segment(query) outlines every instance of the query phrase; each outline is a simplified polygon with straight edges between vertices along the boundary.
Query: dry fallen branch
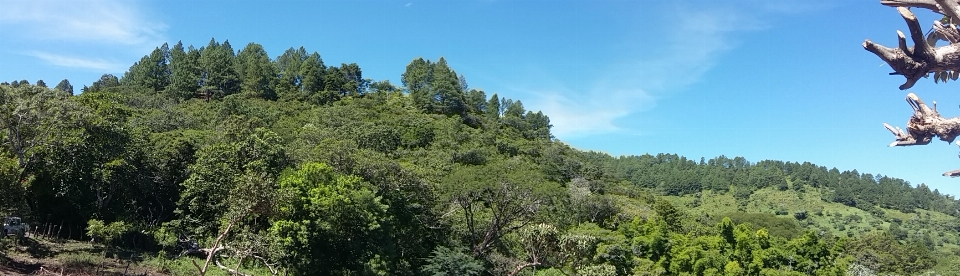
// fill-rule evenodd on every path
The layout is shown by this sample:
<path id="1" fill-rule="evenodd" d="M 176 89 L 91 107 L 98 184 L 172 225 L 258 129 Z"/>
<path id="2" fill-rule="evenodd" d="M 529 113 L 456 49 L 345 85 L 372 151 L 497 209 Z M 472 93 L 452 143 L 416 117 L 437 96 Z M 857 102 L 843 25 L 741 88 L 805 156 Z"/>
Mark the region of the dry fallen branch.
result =
<path id="1" fill-rule="evenodd" d="M 229 272 L 233 275 L 246 276 L 251 276 L 248 274 L 240 273 L 238 269 L 240 264 L 238 263 L 237 267 L 236 269 L 232 269 L 221 264 L 219 260 L 219 259 L 214 256 L 213 259 L 216 266 L 222 270 Z M 219 248 L 223 250 L 223 247 Z M 212 253 L 210 254 L 214 254 L 216 253 Z"/>
<path id="2" fill-rule="evenodd" d="M 927 43 L 924 33 L 916 17 L 906 6 L 915 6 L 924 7 L 929 4 L 947 0 L 930 1 L 912 0 L 902 0 L 898 1 L 882 1 L 886 5 L 897 6 L 897 9 L 906 22 L 908 26 L 914 47 L 907 47 L 906 38 L 902 32 L 898 31 L 898 48 L 890 48 L 867 40 L 862 44 L 865 49 L 878 56 L 894 69 L 893 75 L 902 75 L 908 80 L 898 88 L 904 90 L 913 87 L 918 80 L 931 72 L 954 71 L 960 71 L 960 34 L 955 26 L 945 26 L 938 22 L 934 24 L 934 30 L 939 38 L 948 41 L 949 45 L 937 48 Z M 939 6 L 934 5 L 935 11 L 940 11 Z"/>
<path id="3" fill-rule="evenodd" d="M 884 127 L 895 136 L 895 141 L 888 146 L 901 146 L 924 145 L 928 144 L 936 137 L 951 144 L 960 134 L 960 117 L 950 118 L 948 119 L 941 116 L 936 109 L 931 108 L 924 103 L 920 98 L 913 93 L 909 93 L 905 99 L 914 111 L 914 113 L 908 121 L 906 131 L 897 127 L 884 123 Z M 950 172 L 944 173 L 945 176 L 960 176 L 960 170 L 955 170 Z"/>
<path id="4" fill-rule="evenodd" d="M 231 268 L 224 266 L 219 260 L 217 255 L 224 251 L 229 250 L 236 252 L 238 251 L 234 248 L 229 246 L 222 245 L 216 248 L 203 248 L 198 250 L 207 255 L 213 262 L 217 267 L 234 275 L 248 276 L 251 274 L 246 274 L 239 271 L 239 267 L 240 263 L 237 264 L 237 267 Z M 272 264 L 267 261 L 267 259 L 260 256 L 253 254 L 249 255 L 259 260 L 270 270 L 272 275 L 276 275 L 280 272 L 276 267 L 276 263 Z M 239 261 L 242 263 L 242 260 Z"/>
<path id="5" fill-rule="evenodd" d="M 508 275 L 508 276 L 512 276 L 516 275 L 525 268 L 530 267 L 541 265 L 541 263 L 535 260 L 533 262 L 523 263 L 518 264 Z"/>
<path id="6" fill-rule="evenodd" d="M 212 249 L 201 249 L 201 251 L 208 250 L 206 261 L 202 267 L 194 260 L 192 260 L 193 265 L 198 269 L 200 275 L 202 276 L 206 274 L 208 266 L 219 250 L 223 248 L 220 244 L 223 239 L 229 232 L 235 223 L 237 219 L 232 219 L 229 223 L 224 231 L 218 236 L 213 245 Z"/>

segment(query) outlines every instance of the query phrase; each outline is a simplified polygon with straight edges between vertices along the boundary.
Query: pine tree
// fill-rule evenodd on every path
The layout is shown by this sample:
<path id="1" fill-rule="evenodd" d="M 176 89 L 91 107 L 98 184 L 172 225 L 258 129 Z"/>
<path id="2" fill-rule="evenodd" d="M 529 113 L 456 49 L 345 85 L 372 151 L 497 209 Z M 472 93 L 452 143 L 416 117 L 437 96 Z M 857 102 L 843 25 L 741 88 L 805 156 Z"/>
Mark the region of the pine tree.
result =
<path id="1" fill-rule="evenodd" d="M 276 99 L 276 93 L 274 90 L 274 83 L 277 79 L 277 74 L 274 66 L 266 52 L 260 44 L 254 43 L 249 43 L 240 53 L 237 58 L 237 66 L 236 70 L 241 79 L 241 87 L 243 92 L 265 99 Z"/>
<path id="2" fill-rule="evenodd" d="M 301 64 L 299 70 L 300 82 L 302 89 L 302 93 L 307 96 L 316 94 L 324 88 L 324 81 L 325 67 L 321 58 L 317 52 L 315 52 L 307 57 Z"/>
<path id="3" fill-rule="evenodd" d="M 180 99 L 188 99 L 193 97 L 200 88 L 201 68 L 199 63 L 200 51 L 190 46 L 188 51 L 184 51 L 184 47 L 180 41 L 170 51 L 171 60 L 170 64 L 171 74 L 170 85 L 166 88 L 166 93 L 171 96 Z"/>
<path id="4" fill-rule="evenodd" d="M 289 98 L 296 94 L 302 89 L 303 79 L 301 72 L 302 64 L 307 60 L 308 56 L 304 48 L 295 49 L 291 47 L 276 59 L 276 66 L 278 75 L 278 79 L 275 90 L 281 98 Z"/>
<path id="5" fill-rule="evenodd" d="M 211 39 L 207 46 L 200 51 L 201 56 L 199 60 L 202 72 L 201 90 L 209 97 L 217 98 L 236 93 L 240 91 L 240 79 L 238 74 L 235 69 L 236 59 L 231 45 L 226 41 L 222 44 L 218 43 L 215 39 Z"/>
<path id="6" fill-rule="evenodd" d="M 171 72 L 169 68 L 168 63 L 170 52 L 166 43 L 160 47 L 153 50 L 150 55 L 143 56 L 140 61 L 131 66 L 122 79 L 122 83 L 126 85 L 133 85 L 151 89 L 155 91 L 162 91 L 169 85 Z"/>
<path id="7" fill-rule="evenodd" d="M 55 88 L 55 90 L 66 92 L 72 94 L 74 93 L 74 89 L 73 87 L 67 79 L 63 79 Z"/>

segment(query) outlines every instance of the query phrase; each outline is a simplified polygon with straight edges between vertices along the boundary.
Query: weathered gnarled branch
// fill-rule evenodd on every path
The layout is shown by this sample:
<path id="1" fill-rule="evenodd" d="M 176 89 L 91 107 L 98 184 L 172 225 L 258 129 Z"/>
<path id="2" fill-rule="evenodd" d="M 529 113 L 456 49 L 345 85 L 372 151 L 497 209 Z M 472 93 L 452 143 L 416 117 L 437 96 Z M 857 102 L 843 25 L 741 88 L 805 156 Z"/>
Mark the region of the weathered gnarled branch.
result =
<path id="1" fill-rule="evenodd" d="M 948 77 L 957 80 L 960 76 L 960 30 L 956 24 L 960 22 L 960 0 L 881 0 L 882 5 L 896 7 L 908 26 L 914 47 L 908 47 L 905 35 L 898 30 L 898 48 L 892 48 L 877 44 L 867 40 L 862 44 L 865 49 L 878 56 L 894 69 L 893 75 L 903 75 L 907 81 L 898 88 L 905 90 L 913 87 L 920 78 L 925 77 L 934 72 L 934 79 L 946 81 Z M 935 138 L 952 143 L 960 133 L 960 117 L 945 119 L 936 111 L 936 101 L 932 109 L 913 93 L 909 93 L 905 99 L 915 112 L 908 122 L 906 131 L 897 127 L 884 123 L 884 127 L 895 136 L 895 141 L 890 146 L 928 145 Z M 923 8 L 947 16 L 952 24 L 946 25 L 939 21 L 933 22 L 934 37 L 926 38 L 915 15 L 908 9 L 912 7 Z M 943 174 L 945 176 L 960 177 L 960 168 Z M 936 47 L 937 40 L 944 40 L 950 43 L 942 47 Z"/>
<path id="2" fill-rule="evenodd" d="M 225 230 L 218 236 L 213 245 L 207 254 L 206 260 L 202 268 L 194 259 L 192 262 L 194 266 L 198 269 L 201 276 L 205 275 L 208 267 L 210 263 L 215 257 L 216 253 L 223 248 L 220 244 L 223 239 L 229 232 L 236 222 L 236 219 L 231 219 Z"/>
<path id="3" fill-rule="evenodd" d="M 905 99 L 914 111 L 914 113 L 908 122 L 906 131 L 898 127 L 894 127 L 884 123 L 885 128 L 895 135 L 895 141 L 888 146 L 901 146 L 924 145 L 929 144 L 935 136 L 942 140 L 951 143 L 960 135 L 960 117 L 950 118 L 948 119 L 943 117 L 934 109 L 928 106 L 917 96 L 913 93 L 909 93 Z M 943 174 L 946 176 L 960 176 L 960 169 Z"/>
<path id="4" fill-rule="evenodd" d="M 897 7 L 898 11 L 907 23 L 914 46 L 908 48 L 904 34 L 898 31 L 898 48 L 892 48 L 877 44 L 867 39 L 862 45 L 865 49 L 875 54 L 883 60 L 894 69 L 893 75 L 902 75 L 908 80 L 898 88 L 902 90 L 911 88 L 921 78 L 932 72 L 947 71 L 960 71 L 960 34 L 954 26 L 944 26 L 938 22 L 933 25 L 938 37 L 950 42 L 950 44 L 942 47 L 934 48 L 934 46 L 927 43 L 924 33 L 916 17 L 906 6 L 912 6 L 930 8 L 941 12 L 940 5 L 935 3 L 948 1 L 954 4 L 958 3 L 954 0 L 884 0 L 883 4 Z M 960 13 L 960 7 L 956 10 Z"/>
<path id="5" fill-rule="evenodd" d="M 960 19 L 960 3 L 956 0 L 881 0 L 882 5 L 894 7 L 914 7 L 927 9 L 937 13 L 949 16 L 954 22 L 960 22 L 956 19 Z"/>

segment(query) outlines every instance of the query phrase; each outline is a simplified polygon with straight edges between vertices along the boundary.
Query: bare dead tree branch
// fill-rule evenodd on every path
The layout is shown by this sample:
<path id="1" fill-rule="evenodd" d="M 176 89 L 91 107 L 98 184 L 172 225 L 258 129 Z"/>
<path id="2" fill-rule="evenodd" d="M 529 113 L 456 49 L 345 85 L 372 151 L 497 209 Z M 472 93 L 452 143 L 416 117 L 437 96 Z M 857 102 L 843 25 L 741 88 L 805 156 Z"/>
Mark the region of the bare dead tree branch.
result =
<path id="1" fill-rule="evenodd" d="M 897 127 L 884 123 L 884 127 L 895 136 L 895 141 L 888 146 L 901 146 L 924 145 L 928 144 L 936 137 L 951 144 L 960 134 L 960 117 L 950 118 L 948 119 L 941 116 L 936 110 L 929 107 L 917 96 L 913 93 L 909 93 L 905 99 L 914 111 L 914 113 L 908 121 L 906 131 Z M 944 173 L 945 176 L 960 176 L 960 170 L 955 170 L 950 172 Z"/>
<path id="2" fill-rule="evenodd" d="M 272 264 L 267 261 L 267 259 L 262 257 L 255 254 L 251 254 L 251 256 L 259 260 L 271 271 L 272 275 L 276 275 L 279 273 L 279 269 L 275 268 L 276 263 Z"/>
<path id="3" fill-rule="evenodd" d="M 940 9 L 939 13 L 944 14 L 950 17 L 953 22 L 960 22 L 958 19 L 960 19 L 960 4 L 955 0 L 936 0 L 937 3 Z"/>
<path id="4" fill-rule="evenodd" d="M 880 0 L 881 4 L 886 6 L 895 7 L 914 7 L 923 8 L 931 10 L 935 12 L 942 13 L 938 5 L 936 0 Z"/>
<path id="5" fill-rule="evenodd" d="M 250 275 L 239 272 L 239 267 L 242 262 L 242 260 L 239 261 L 235 269 L 230 269 L 232 268 L 227 267 L 220 263 L 218 258 L 214 257 L 213 258 L 214 262 L 216 266 L 222 270 L 229 272 L 234 275 L 245 276 L 252 276 Z M 211 253 L 210 256 L 214 256 L 214 253 Z M 220 248 L 223 249 L 223 247 Z"/>
<path id="6" fill-rule="evenodd" d="M 951 44 L 937 48 L 927 43 L 924 33 L 916 17 L 902 2 L 922 2 L 920 1 L 896 1 L 903 5 L 896 8 L 907 23 L 914 46 L 911 48 L 907 46 L 904 34 L 898 30 L 898 48 L 892 48 L 874 43 L 868 39 L 861 45 L 868 51 L 878 56 L 894 69 L 893 75 L 902 75 L 908 80 L 898 88 L 902 90 L 911 88 L 921 78 L 932 72 L 945 71 L 960 71 L 960 35 L 955 27 L 948 27 L 938 23 L 934 23 L 934 29 L 938 36 Z"/>
<path id="7" fill-rule="evenodd" d="M 535 260 L 534 261 L 525 263 L 518 264 L 508 275 L 509 276 L 513 276 L 518 274 L 519 272 L 528 267 L 536 266 L 541 265 L 541 263 Z"/>
<path id="8" fill-rule="evenodd" d="M 960 30 L 956 24 L 960 21 L 960 0 L 880 0 L 882 5 L 895 7 L 907 24 L 914 47 L 908 47 L 904 33 L 898 30 L 898 45 L 896 49 L 873 43 L 868 39 L 861 45 L 868 51 L 878 56 L 894 69 L 893 75 L 903 75 L 907 81 L 898 88 L 905 90 L 913 87 L 919 79 L 933 73 L 934 79 L 946 81 L 949 77 L 956 81 L 960 75 Z M 907 146 L 928 144 L 936 137 L 951 144 L 960 134 L 960 117 L 946 119 L 937 112 L 935 100 L 933 108 L 928 107 L 915 93 L 909 93 L 905 99 L 915 112 L 908 121 L 906 130 L 883 123 L 884 127 L 895 136 L 895 141 L 888 146 Z M 912 7 L 926 9 L 947 16 L 952 24 L 945 24 L 939 20 L 933 22 L 933 29 L 936 37 L 925 37 L 916 16 L 908 9 Z M 943 176 L 960 177 L 960 169 L 945 172 Z M 935 45 L 938 40 L 948 41 L 948 45 L 941 47 Z"/>
<path id="9" fill-rule="evenodd" d="M 960 16 L 960 3 L 956 0 L 881 0 L 882 5 L 894 7 L 903 7 L 907 8 L 912 7 L 922 8 L 930 10 L 934 12 L 948 16 L 955 22 L 959 22 Z"/>
<path id="10" fill-rule="evenodd" d="M 895 135 L 896 141 L 890 144 L 890 146 L 902 146 L 925 145 L 931 142 L 933 137 L 939 137 L 940 140 L 952 143 L 960 133 L 960 118 L 945 119 L 935 110 L 926 105 L 920 98 L 913 93 L 909 93 L 905 99 L 914 111 L 913 115 L 908 122 L 906 131 L 893 127 L 888 124 L 884 123 L 884 126 Z"/>
<path id="11" fill-rule="evenodd" d="M 199 266 L 195 260 L 193 260 L 193 264 L 198 270 L 201 276 L 205 275 L 207 268 L 212 260 L 215 259 L 215 256 L 219 250 L 223 249 L 223 246 L 220 245 L 224 237 L 228 234 L 230 230 L 236 222 L 236 219 L 231 219 L 225 230 L 218 236 L 213 245 L 210 249 L 201 249 L 201 251 L 207 252 L 207 257 L 205 262 L 203 266 Z M 221 266 L 217 260 L 216 265 Z"/>

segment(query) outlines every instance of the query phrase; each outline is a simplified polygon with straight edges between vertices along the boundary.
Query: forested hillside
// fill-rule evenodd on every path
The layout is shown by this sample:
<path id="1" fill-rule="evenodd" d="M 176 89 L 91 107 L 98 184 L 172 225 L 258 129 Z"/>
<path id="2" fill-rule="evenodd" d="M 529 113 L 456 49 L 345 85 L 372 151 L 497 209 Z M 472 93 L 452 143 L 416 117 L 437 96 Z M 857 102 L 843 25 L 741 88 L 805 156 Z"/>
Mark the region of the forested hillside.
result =
<path id="1" fill-rule="evenodd" d="M 414 59 L 401 73 L 402 85 L 364 78 L 359 64 L 325 65 L 319 53 L 291 48 L 275 59 L 254 42 L 236 52 L 228 42 L 210 41 L 204 48 L 163 45 L 131 66 L 121 78 L 107 74 L 76 92 L 68 79 L 51 88 L 41 81 L 21 80 L 0 84 L 0 216 L 21 216 L 34 227 L 23 237 L 3 239 L 0 266 L 53 257 L 32 248 L 42 241 L 92 240 L 107 258 L 136 260 L 156 273 L 180 275 L 215 274 L 231 269 L 248 274 L 337 275 L 823 275 L 921 274 L 960 275 L 960 200 L 899 179 L 803 163 L 724 157 L 694 160 L 672 154 L 613 157 L 603 153 L 574 149 L 551 136 L 548 114 L 526 110 L 521 102 L 473 88 L 443 60 Z M 42 264 L 79 272 L 90 268 L 62 261 Z M 115 252 L 135 252 L 136 258 Z"/>

